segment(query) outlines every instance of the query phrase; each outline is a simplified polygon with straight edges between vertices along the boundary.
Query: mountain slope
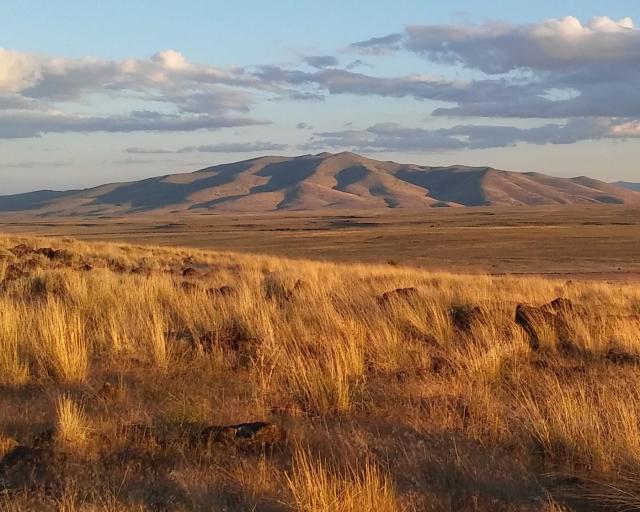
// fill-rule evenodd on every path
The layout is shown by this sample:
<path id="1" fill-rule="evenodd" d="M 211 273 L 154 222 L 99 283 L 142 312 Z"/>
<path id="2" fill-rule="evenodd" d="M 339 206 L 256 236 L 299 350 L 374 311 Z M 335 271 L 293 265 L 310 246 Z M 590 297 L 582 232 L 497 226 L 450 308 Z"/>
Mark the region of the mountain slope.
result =
<path id="1" fill-rule="evenodd" d="M 612 184 L 614 185 L 631 190 L 635 191 L 640 192 L 640 183 L 627 182 L 623 181 L 622 181 L 617 182 Z"/>
<path id="2" fill-rule="evenodd" d="M 207 168 L 191 173 L 168 175 L 127 183 L 114 183 L 89 189 L 64 192 L 44 191 L 0 197 L 0 212 L 29 211 L 44 215 L 111 215 L 144 212 L 160 213 L 217 211 L 222 212 L 256 212 L 286 210 L 313 210 L 337 208 L 367 209 L 376 208 L 420 208 L 440 206 L 498 206 L 584 204 L 627 204 L 640 205 L 640 193 L 615 185 L 584 177 L 564 179 L 537 173 L 521 173 L 502 171 L 486 167 L 476 168 L 462 166 L 428 167 L 373 160 L 352 153 L 323 154 L 295 157 L 265 157 Z"/>

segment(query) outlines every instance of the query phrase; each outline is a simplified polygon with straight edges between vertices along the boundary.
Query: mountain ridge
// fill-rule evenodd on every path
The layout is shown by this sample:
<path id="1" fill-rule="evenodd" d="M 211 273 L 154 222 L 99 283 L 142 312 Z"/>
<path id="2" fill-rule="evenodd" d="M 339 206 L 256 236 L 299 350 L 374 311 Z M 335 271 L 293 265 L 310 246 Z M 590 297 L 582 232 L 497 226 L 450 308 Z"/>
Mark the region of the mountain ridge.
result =
<path id="1" fill-rule="evenodd" d="M 640 192 L 587 177 L 559 178 L 540 173 L 521 173 L 485 167 L 473 167 L 458 165 L 433 167 L 376 160 L 348 152 L 334 154 L 326 153 L 293 157 L 267 156 L 207 167 L 190 173 L 170 174 L 129 182 L 110 183 L 90 188 L 65 191 L 43 190 L 0 197 L 0 212 L 30 212 L 43 215 L 109 215 L 139 213 L 212 212 L 257 212 L 303 210 L 488 206 L 517 206 L 579 204 L 617 204 L 640 205 Z"/>
<path id="2" fill-rule="evenodd" d="M 637 183 L 633 182 L 623 181 L 619 181 L 612 184 L 634 191 L 640 192 L 640 182 Z"/>

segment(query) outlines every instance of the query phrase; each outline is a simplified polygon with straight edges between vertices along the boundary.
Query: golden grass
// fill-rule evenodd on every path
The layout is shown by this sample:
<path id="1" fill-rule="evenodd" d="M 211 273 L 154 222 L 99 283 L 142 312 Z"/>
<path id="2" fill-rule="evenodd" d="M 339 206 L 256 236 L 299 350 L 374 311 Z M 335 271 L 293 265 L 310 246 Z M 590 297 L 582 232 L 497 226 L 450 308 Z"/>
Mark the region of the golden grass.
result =
<path id="1" fill-rule="evenodd" d="M 89 343 L 84 322 L 80 312 L 74 308 L 70 308 L 55 298 L 49 298 L 45 304 L 38 308 L 36 329 L 37 339 L 33 340 L 31 350 L 39 364 L 44 374 L 58 381 L 67 382 L 80 382 L 84 380 L 87 374 L 89 361 Z"/>
<path id="2" fill-rule="evenodd" d="M 407 464 L 418 443 L 403 445 L 403 435 L 443 441 L 451 436 L 478 443 L 486 450 L 509 449 L 527 465 L 532 458 L 559 471 L 586 474 L 610 482 L 620 467 L 632 473 L 640 468 L 640 398 L 637 359 L 640 347 L 640 288 L 635 284 L 571 283 L 543 279 L 455 275 L 387 265 L 345 265 L 193 250 L 65 241 L 63 245 L 75 255 L 71 265 L 39 259 L 28 276 L 4 282 L 0 303 L 0 386 L 15 389 L 32 384 L 53 387 L 61 396 L 56 405 L 58 435 L 70 446 L 85 443 L 92 413 L 113 430 L 123 417 L 167 423 L 179 416 L 180 424 L 195 420 L 216 424 L 263 419 L 276 410 L 295 416 L 298 436 L 336 427 L 344 437 L 354 436 L 349 448 L 360 456 L 333 454 L 335 460 L 311 456 L 308 450 L 296 450 L 291 471 L 271 465 L 250 499 L 277 492 L 269 484 L 274 474 L 289 482 L 289 490 L 277 497 L 302 511 L 399 510 L 398 481 L 417 468 L 381 470 L 377 461 L 400 457 L 398 465 Z M 566 316 L 572 350 L 563 347 L 551 325 L 539 325 L 541 347 L 533 351 L 525 331 L 513 321 L 516 304 L 540 305 L 560 296 L 586 307 L 586 313 Z M 105 401 L 86 409 L 63 394 L 69 389 L 99 388 L 106 375 L 122 377 L 123 397 L 138 396 L 136 404 L 120 403 L 114 412 Z M 452 308 L 479 306 L 485 314 L 466 331 L 454 327 Z M 61 241 L 0 239 L 0 255 L 19 242 L 60 247 Z M 388 435 L 387 444 L 370 457 L 372 440 L 363 431 Z M 409 286 L 418 290 L 412 296 L 381 300 L 381 294 Z M 183 268 L 197 267 L 200 277 L 182 278 Z M 227 295 L 207 291 L 229 285 L 234 291 Z M 28 257 L 11 259 L 13 265 L 30 266 Z M 564 504 L 549 501 L 548 510 L 563 510 Z M 92 263 L 92 271 L 78 269 L 80 262 Z M 148 275 L 131 271 L 141 267 L 153 269 Z M 163 386 L 176 381 L 171 392 Z M 0 272 L 7 267 L 0 256 Z"/>
<path id="3" fill-rule="evenodd" d="M 59 397 L 56 403 L 56 412 L 57 416 L 56 435 L 59 441 L 68 447 L 79 448 L 86 444 L 89 427 L 87 419 L 83 406 L 78 404 L 69 396 L 64 395 Z"/>
<path id="4" fill-rule="evenodd" d="M 294 458 L 293 469 L 287 479 L 294 499 L 296 509 L 300 512 L 397 512 L 401 510 L 399 506 L 390 479 L 374 464 L 366 460 L 361 468 L 350 468 L 341 471 L 330 468 L 327 462 L 313 459 L 307 450 L 298 449 Z"/>

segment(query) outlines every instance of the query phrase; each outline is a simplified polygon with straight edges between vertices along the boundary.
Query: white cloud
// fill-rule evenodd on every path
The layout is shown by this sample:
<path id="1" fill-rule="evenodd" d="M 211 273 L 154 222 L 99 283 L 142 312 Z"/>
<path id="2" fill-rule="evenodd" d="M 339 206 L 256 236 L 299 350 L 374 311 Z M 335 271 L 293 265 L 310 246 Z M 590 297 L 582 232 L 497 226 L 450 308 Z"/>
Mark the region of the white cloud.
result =
<path id="1" fill-rule="evenodd" d="M 160 51 L 148 59 L 129 59 L 114 61 L 90 58 L 75 59 L 28 54 L 0 49 L 0 138 L 35 137 L 49 132 L 138 131 L 178 131 L 264 124 L 264 121 L 244 116 L 239 118 L 236 113 L 250 111 L 256 91 L 274 88 L 239 68 L 224 69 L 209 65 L 189 62 L 181 53 L 171 50 Z M 105 105 L 120 100 L 145 104 L 146 112 L 132 112 L 128 115 L 104 115 Z M 78 113 L 78 105 L 82 105 L 84 113 Z"/>
<path id="2" fill-rule="evenodd" d="M 30 55 L 18 52 L 11 51 L 0 48 L 0 92 L 14 93 L 18 92 L 31 85 L 39 78 L 39 64 L 37 59 Z"/>

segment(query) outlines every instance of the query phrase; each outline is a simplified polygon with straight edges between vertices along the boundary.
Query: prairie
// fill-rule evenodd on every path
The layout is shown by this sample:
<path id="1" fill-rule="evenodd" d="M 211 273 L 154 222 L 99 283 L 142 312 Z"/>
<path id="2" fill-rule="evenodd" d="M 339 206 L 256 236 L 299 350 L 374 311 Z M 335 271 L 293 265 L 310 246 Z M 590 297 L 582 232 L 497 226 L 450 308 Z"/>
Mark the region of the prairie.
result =
<path id="1" fill-rule="evenodd" d="M 634 510 L 640 508 L 640 287 L 632 283 L 437 272 L 398 264 L 337 263 L 190 248 L 6 235 L 0 241 L 0 506 L 1 510 L 130 511 L 162 510 L 369 511 L 533 511 Z"/>

